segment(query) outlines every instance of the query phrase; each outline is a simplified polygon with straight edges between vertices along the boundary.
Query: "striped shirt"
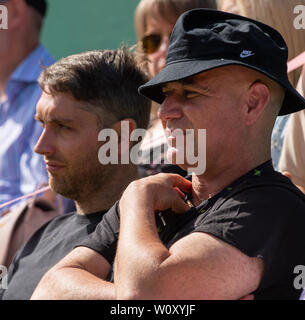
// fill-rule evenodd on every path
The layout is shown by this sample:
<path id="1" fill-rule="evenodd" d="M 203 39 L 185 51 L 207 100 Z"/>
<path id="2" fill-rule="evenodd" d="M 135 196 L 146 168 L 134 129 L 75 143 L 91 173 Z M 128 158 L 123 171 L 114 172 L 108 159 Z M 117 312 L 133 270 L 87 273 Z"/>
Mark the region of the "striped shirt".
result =
<path id="1" fill-rule="evenodd" d="M 39 45 L 14 71 L 6 85 L 6 93 L 7 99 L 0 103 L 0 137 L 1 141 L 0 146 L 0 204 L 4 203 L 28 193 L 32 192 L 40 185 L 47 182 L 47 172 L 41 155 L 36 154 L 33 150 L 36 143 L 42 131 L 41 125 L 33 119 L 36 112 L 36 104 L 41 95 L 41 90 L 38 84 L 37 80 L 41 72 L 41 66 L 48 66 L 54 62 L 54 60 L 43 46 Z"/>

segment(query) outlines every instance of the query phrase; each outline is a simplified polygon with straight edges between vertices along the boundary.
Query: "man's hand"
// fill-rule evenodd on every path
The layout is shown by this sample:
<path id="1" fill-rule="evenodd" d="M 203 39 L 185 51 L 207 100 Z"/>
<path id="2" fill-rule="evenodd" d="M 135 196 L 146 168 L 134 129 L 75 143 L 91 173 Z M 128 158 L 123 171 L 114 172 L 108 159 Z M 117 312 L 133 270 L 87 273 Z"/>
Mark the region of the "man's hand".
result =
<path id="1" fill-rule="evenodd" d="M 183 200 L 184 194 L 191 191 L 191 183 L 178 175 L 170 174 L 160 174 L 133 182 L 126 190 L 120 201 L 120 231 L 114 270 L 114 282 L 117 299 L 239 299 L 246 296 L 257 288 L 262 277 L 264 267 L 261 258 L 250 258 L 234 247 L 223 241 L 211 235 L 199 232 L 192 233 L 175 242 L 169 249 L 160 240 L 155 221 L 155 210 L 162 211 L 170 208 L 177 213 L 185 212 L 190 209 Z"/>
<path id="2" fill-rule="evenodd" d="M 185 193 L 191 192 L 192 187 L 192 183 L 179 175 L 175 174 L 166 174 L 162 173 L 132 182 L 125 191 L 120 201 L 120 212 L 125 212 L 125 209 L 133 205 L 132 203 L 148 207 L 154 211 L 162 211 L 170 209 L 177 213 L 182 213 L 189 210 L 189 206 L 184 201 Z"/>

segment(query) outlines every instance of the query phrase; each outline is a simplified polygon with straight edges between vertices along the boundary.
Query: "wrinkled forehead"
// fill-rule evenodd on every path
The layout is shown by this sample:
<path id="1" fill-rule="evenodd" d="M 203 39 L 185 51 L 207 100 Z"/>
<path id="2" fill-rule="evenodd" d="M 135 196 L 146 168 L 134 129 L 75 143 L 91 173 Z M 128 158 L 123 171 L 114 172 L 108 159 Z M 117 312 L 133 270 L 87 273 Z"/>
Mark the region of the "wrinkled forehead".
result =
<path id="1" fill-rule="evenodd" d="M 165 83 L 166 84 L 161 85 L 161 89 L 164 94 L 171 92 L 177 91 L 191 90 L 191 89 L 213 93 L 220 92 L 224 89 L 224 90 L 228 90 L 233 93 L 234 92 L 238 93 L 255 81 L 259 81 L 265 83 L 265 78 L 262 74 L 251 69 L 233 65 L 235 66 L 226 66 L 214 69 L 207 71 L 179 80 Z"/>
<path id="2" fill-rule="evenodd" d="M 185 85 L 205 83 L 211 83 L 217 81 L 221 81 L 224 85 L 230 79 L 238 80 L 236 79 L 242 78 L 244 79 L 250 75 L 254 75 L 251 70 L 238 66 L 225 66 L 223 67 L 215 68 L 183 79 L 171 82 L 166 83 L 161 87 L 168 87 L 177 85 Z"/>

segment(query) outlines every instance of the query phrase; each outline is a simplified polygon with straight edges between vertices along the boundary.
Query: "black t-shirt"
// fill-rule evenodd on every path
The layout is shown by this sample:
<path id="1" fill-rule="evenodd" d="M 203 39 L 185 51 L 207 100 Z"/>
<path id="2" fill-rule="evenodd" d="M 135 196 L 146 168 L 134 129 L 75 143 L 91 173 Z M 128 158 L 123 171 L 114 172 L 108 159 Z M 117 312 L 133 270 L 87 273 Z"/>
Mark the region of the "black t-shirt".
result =
<path id="1" fill-rule="evenodd" d="M 259 257 L 263 259 L 265 266 L 264 275 L 259 287 L 254 293 L 256 299 L 298 299 L 301 292 L 293 287 L 293 281 L 296 276 L 293 272 L 296 265 L 305 265 L 305 242 L 302 238 L 305 228 L 305 195 L 292 184 L 289 179 L 273 169 L 271 161 L 268 161 L 247 173 L 213 197 L 203 202 L 198 206 L 181 215 L 177 215 L 169 210 L 162 213 L 162 219 L 156 214 L 156 222 L 160 238 L 164 245 L 168 248 L 176 241 L 193 232 L 204 232 L 215 236 L 237 248 L 250 257 Z M 117 202 L 108 212 L 96 229 L 81 245 L 88 247 L 100 253 L 111 263 L 113 263 L 118 239 L 119 227 L 119 207 Z"/>
<path id="2" fill-rule="evenodd" d="M 83 215 L 75 213 L 66 214 L 55 218 L 37 230 L 25 245 L 16 254 L 12 263 L 9 268 L 8 279 L 8 289 L 4 290 L 0 289 L 0 296 L 4 300 L 25 300 L 30 298 L 35 288 L 45 273 L 71 251 L 78 242 L 84 239 L 93 232 L 98 224 L 102 219 L 106 211 Z"/>

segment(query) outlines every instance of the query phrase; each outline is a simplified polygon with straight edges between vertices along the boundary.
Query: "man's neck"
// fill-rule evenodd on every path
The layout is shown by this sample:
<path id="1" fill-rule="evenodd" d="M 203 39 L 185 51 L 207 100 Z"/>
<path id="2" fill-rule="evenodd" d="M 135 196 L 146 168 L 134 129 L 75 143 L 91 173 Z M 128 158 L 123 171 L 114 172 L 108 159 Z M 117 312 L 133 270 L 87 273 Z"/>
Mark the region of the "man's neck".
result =
<path id="1" fill-rule="evenodd" d="M 27 45 L 18 49 L 17 48 L 12 52 L 10 51 L 5 57 L 1 57 L 0 68 L 0 102 L 3 102 L 6 98 L 6 85 L 9 79 L 12 74 L 16 69 L 21 62 L 37 47 L 38 43 L 39 42 L 32 42 L 31 44 L 27 44 Z"/>
<path id="2" fill-rule="evenodd" d="M 112 207 L 115 202 L 120 199 L 121 195 L 129 184 L 133 181 L 139 178 L 138 173 L 138 169 L 136 165 L 131 164 L 129 165 L 118 165 L 116 170 L 107 181 L 103 183 L 100 190 L 94 194 L 92 194 L 84 200 L 75 201 L 77 212 L 79 214 L 84 215 L 100 211 L 107 210 Z"/>
<path id="3" fill-rule="evenodd" d="M 1 102 L 5 101 L 7 97 L 6 92 L 6 85 L 8 81 L 10 76 L 13 72 L 14 71 L 16 66 L 13 66 L 5 65 L 2 69 L 0 73 L 0 102 Z"/>
<path id="4" fill-rule="evenodd" d="M 5 92 L 5 86 L 1 86 L 1 83 L 0 86 L 0 103 L 4 102 L 7 98 L 7 96 Z"/>
<path id="5" fill-rule="evenodd" d="M 193 174 L 192 179 L 193 192 L 192 193 L 193 201 L 194 205 L 199 205 L 203 201 L 208 199 L 212 197 L 220 192 L 226 187 L 248 172 L 256 167 L 261 164 L 270 159 L 271 158 L 267 156 L 260 159 L 256 159 L 256 161 L 244 161 L 236 162 L 235 165 L 230 165 L 223 167 L 219 171 L 215 171 L 211 174 L 207 171 L 202 175 L 197 175 Z"/>

